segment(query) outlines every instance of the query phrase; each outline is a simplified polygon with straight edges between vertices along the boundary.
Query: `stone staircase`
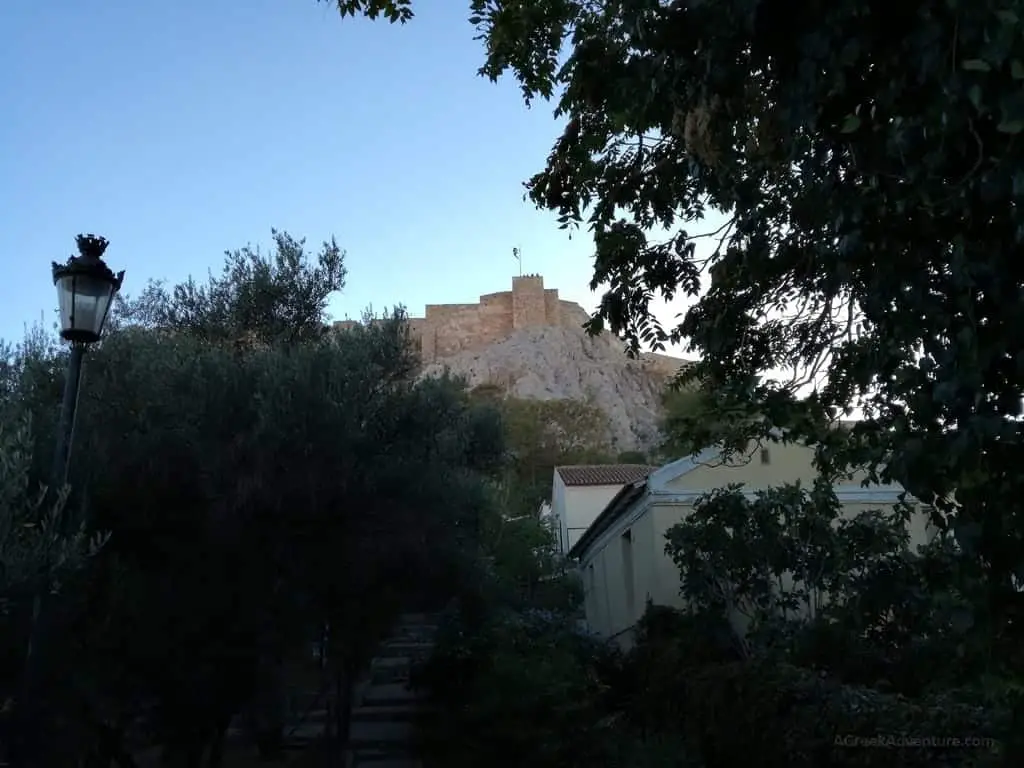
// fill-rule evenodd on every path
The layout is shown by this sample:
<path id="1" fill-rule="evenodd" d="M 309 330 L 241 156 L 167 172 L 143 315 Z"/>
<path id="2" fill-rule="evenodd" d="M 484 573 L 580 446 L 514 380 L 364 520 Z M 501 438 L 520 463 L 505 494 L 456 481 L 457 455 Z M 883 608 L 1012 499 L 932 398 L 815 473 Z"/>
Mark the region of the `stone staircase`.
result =
<path id="1" fill-rule="evenodd" d="M 414 749 L 415 718 L 424 705 L 408 686 L 412 666 L 431 653 L 437 625 L 436 617 L 429 614 L 405 614 L 400 617 L 391 636 L 381 644 L 367 672 L 354 688 L 348 752 L 346 759 L 346 768 L 420 768 Z M 284 730 L 285 751 L 294 755 L 316 749 L 323 736 L 328 710 L 329 693 L 301 689 L 290 696 L 289 707 L 294 719 Z M 228 732 L 229 741 L 241 741 L 244 733 L 239 721 Z"/>
<path id="2" fill-rule="evenodd" d="M 348 765 L 354 768 L 419 768 L 420 762 L 416 759 L 414 746 L 415 718 L 424 705 L 408 686 L 412 666 L 430 654 L 437 625 L 436 617 L 428 614 L 407 614 L 401 616 L 391 637 L 382 644 L 372 662 L 366 679 L 360 683 L 355 691 L 350 731 Z"/>

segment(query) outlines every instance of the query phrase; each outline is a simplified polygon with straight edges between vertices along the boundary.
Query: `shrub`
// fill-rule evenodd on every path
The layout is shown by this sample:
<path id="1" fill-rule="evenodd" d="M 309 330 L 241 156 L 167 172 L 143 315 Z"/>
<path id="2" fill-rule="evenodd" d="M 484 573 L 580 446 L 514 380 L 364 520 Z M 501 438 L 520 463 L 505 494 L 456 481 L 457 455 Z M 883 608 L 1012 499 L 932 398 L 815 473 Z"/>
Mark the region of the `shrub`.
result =
<path id="1" fill-rule="evenodd" d="M 815 672 L 790 665 L 766 662 L 740 662 L 711 666 L 694 674 L 686 683 L 685 732 L 688 743 L 697 748 L 706 768 L 718 768 L 747 762 L 756 754 L 758 766 L 794 768 L 829 766 L 845 768 L 962 766 L 976 768 L 1002 764 L 1001 748 L 1009 731 L 1009 708 L 968 703 L 955 691 L 916 701 L 862 687 L 841 685 Z M 913 742 L 924 739 L 961 739 L 959 746 Z"/>
<path id="2" fill-rule="evenodd" d="M 697 768 L 701 766 L 699 759 L 679 736 L 662 734 L 643 736 L 636 734 L 624 734 L 619 738 L 612 740 L 606 752 L 602 765 L 608 768 Z"/>
<path id="3" fill-rule="evenodd" d="M 424 730 L 424 753 L 446 766 L 521 765 L 562 767 L 601 764 L 615 725 L 603 705 L 605 688 L 596 668 L 608 655 L 599 643 L 575 629 L 575 622 L 567 615 L 544 611 L 496 611 L 476 630 L 464 623 L 458 609 L 445 617 L 439 630 L 435 654 L 417 672 L 413 682 L 430 693 L 439 710 Z"/>
<path id="4" fill-rule="evenodd" d="M 644 732 L 678 732 L 684 713 L 685 694 L 684 683 L 696 671 L 710 665 L 727 663 L 738 659 L 738 654 L 731 645 L 732 635 L 726 623 L 708 614 L 687 614 L 666 607 L 649 604 L 637 627 L 636 643 L 622 664 L 618 674 L 609 674 L 610 698 L 626 713 L 631 724 Z"/>

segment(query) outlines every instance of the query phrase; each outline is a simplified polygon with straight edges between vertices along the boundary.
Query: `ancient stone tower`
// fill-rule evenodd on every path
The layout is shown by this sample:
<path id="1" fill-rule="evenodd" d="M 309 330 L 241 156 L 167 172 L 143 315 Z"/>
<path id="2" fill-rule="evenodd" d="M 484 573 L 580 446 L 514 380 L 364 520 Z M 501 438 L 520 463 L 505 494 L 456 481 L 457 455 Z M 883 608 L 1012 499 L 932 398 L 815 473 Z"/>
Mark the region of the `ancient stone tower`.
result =
<path id="1" fill-rule="evenodd" d="M 546 310 L 545 291 L 542 277 L 535 275 L 529 275 L 513 278 L 512 297 L 512 326 L 514 330 L 543 327 L 552 324 L 547 321 Z"/>
<path id="2" fill-rule="evenodd" d="M 580 326 L 587 318 L 587 313 L 577 303 L 560 300 L 557 289 L 546 289 L 541 275 L 527 275 L 512 278 L 512 290 L 480 296 L 478 303 L 427 305 L 423 318 L 409 318 L 410 333 L 418 345 L 423 362 L 430 363 L 466 349 L 481 347 L 504 339 L 515 331 L 565 325 Z M 349 320 L 334 323 L 341 328 L 355 324 Z"/>

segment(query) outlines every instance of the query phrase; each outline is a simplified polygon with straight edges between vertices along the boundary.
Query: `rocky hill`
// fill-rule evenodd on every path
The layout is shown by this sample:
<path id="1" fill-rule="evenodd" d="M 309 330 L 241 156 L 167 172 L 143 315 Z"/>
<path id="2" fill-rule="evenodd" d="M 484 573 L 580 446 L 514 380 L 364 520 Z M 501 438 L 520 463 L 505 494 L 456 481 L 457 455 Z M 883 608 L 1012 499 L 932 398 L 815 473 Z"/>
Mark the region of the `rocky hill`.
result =
<path id="1" fill-rule="evenodd" d="M 685 361 L 663 355 L 645 355 L 639 360 L 629 359 L 620 341 L 608 335 L 591 337 L 579 326 L 567 324 L 516 330 L 506 337 L 478 348 L 464 350 L 427 365 L 422 375 L 440 375 L 446 369 L 467 379 L 471 387 L 492 384 L 512 396 L 528 399 L 576 399 L 589 401 L 608 416 L 608 438 L 616 451 L 646 450 L 657 444 L 661 394 L 668 380 Z"/>

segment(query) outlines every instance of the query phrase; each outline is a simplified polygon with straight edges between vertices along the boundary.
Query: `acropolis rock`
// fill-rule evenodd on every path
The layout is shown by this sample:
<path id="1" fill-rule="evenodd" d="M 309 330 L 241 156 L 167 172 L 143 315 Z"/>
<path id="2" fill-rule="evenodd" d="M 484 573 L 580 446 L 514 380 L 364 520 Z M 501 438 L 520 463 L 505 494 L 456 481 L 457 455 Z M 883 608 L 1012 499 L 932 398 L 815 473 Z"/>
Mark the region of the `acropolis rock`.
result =
<path id="1" fill-rule="evenodd" d="M 470 386 L 497 385 L 511 396 L 535 399 L 587 399 L 609 416 L 608 438 L 617 451 L 652 448 L 657 442 L 661 395 L 667 382 L 687 361 L 661 354 L 645 353 L 638 359 L 630 359 L 624 351 L 622 342 L 608 334 L 590 337 L 582 327 L 590 316 L 579 304 L 560 299 L 557 289 L 545 288 L 541 275 L 513 277 L 512 290 L 482 295 L 477 303 L 427 305 L 424 318 L 409 318 L 410 333 L 421 354 L 425 375 L 438 375 L 447 369 L 468 379 Z M 352 320 L 335 323 L 340 329 L 352 324 Z"/>

